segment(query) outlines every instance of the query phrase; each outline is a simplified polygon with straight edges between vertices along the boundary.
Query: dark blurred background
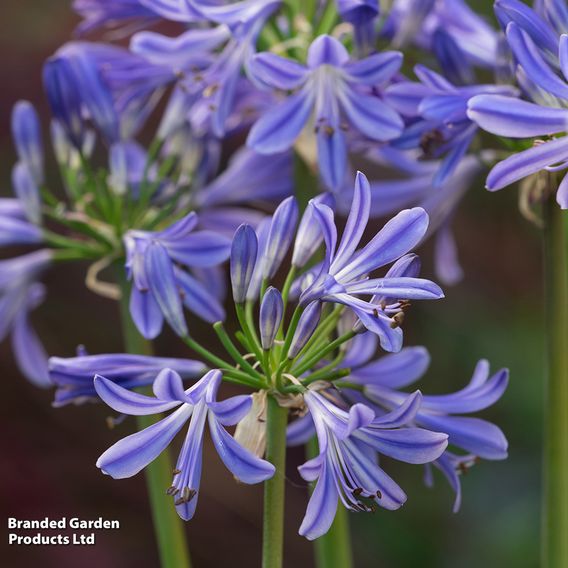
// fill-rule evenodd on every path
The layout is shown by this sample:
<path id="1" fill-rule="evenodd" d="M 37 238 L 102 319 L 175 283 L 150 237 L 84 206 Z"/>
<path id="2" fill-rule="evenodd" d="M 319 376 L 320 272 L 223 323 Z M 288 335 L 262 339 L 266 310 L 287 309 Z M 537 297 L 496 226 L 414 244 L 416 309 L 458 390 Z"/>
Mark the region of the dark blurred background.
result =
<path id="1" fill-rule="evenodd" d="M 466 384 L 478 358 L 487 357 L 495 370 L 505 365 L 511 369 L 511 382 L 505 397 L 492 409 L 481 415 L 501 425 L 510 442 L 510 458 L 505 462 L 482 462 L 462 479 L 464 495 L 461 512 L 452 514 L 453 494 L 439 474 L 433 489 L 424 488 L 421 468 L 385 462 L 387 471 L 402 485 L 410 499 L 399 512 L 378 511 L 372 515 L 350 515 L 357 567 L 423 568 L 532 567 L 538 565 L 539 496 L 543 378 L 544 374 L 540 233 L 518 213 L 516 189 L 491 194 L 484 191 L 482 178 L 463 203 L 455 225 L 466 278 L 462 284 L 446 290 L 446 301 L 415 305 L 407 327 L 407 345 L 425 345 L 431 352 L 433 364 L 419 387 L 427 393 L 452 392 Z M 96 547 L 7 547 L 7 529 L 3 536 L 0 565 L 12 567 L 40 565 L 45 568 L 82 566 L 129 567 L 155 567 L 158 563 L 142 474 L 128 481 L 115 481 L 102 475 L 94 464 L 99 454 L 133 427 L 129 422 L 110 432 L 104 424 L 109 410 L 97 405 L 52 410 L 50 393 L 37 390 L 22 379 L 14 365 L 8 341 L 0 345 L 0 370 L 3 382 L 1 423 L 3 458 L 0 473 L 2 513 L 16 518 L 70 517 L 119 519 L 121 530 L 98 532 Z M 0 37 L 0 196 L 10 195 L 10 172 L 15 156 L 8 129 L 12 104 L 22 97 L 31 100 L 40 110 L 46 130 L 48 114 L 41 84 L 42 61 L 69 37 L 76 22 L 67 0 L 22 0 L 3 5 Z M 262 488 L 236 485 L 210 446 L 206 446 L 201 494 L 195 519 L 186 526 L 195 568 L 260 566 Z M 83 284 L 85 266 L 75 266 L 47 274 L 49 292 L 48 302 L 34 315 L 36 327 L 50 354 L 70 357 L 80 342 L 92 353 L 121 351 L 121 336 L 116 305 L 87 291 Z M 286 567 L 312 566 L 312 546 L 296 534 L 307 502 L 306 491 L 295 469 L 303 460 L 302 451 L 294 451 L 289 457 L 287 495 Z M 175 337 L 165 336 L 157 343 L 158 354 L 186 356 Z M 430 247 L 423 249 L 425 275 L 432 275 Z"/>

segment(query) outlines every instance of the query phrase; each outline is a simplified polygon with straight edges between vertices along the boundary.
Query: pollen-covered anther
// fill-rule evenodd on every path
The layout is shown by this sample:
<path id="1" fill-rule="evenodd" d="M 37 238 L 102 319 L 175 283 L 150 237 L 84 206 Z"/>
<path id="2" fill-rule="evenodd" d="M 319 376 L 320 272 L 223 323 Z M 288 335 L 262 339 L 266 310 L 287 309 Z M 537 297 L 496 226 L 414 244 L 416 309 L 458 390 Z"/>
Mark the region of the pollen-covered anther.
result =
<path id="1" fill-rule="evenodd" d="M 216 84 L 212 84 L 207 87 L 203 90 L 203 95 L 205 98 L 209 98 L 213 96 L 218 90 L 220 85 Z"/>
<path id="2" fill-rule="evenodd" d="M 197 493 L 197 491 L 188 487 L 184 487 L 180 498 L 174 502 L 175 506 L 180 505 L 190 502 Z"/>
<path id="3" fill-rule="evenodd" d="M 392 320 L 391 324 L 390 322 L 390 328 L 395 329 L 402 326 L 404 319 L 405 315 L 404 312 L 400 311 L 393 315 Z"/>

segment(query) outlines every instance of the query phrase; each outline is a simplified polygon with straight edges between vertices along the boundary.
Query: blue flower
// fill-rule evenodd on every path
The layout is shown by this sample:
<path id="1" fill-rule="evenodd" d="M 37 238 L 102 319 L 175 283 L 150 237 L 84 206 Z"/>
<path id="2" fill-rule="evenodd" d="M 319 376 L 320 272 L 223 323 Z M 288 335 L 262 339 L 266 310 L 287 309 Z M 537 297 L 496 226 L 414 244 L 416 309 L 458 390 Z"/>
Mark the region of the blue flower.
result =
<path id="1" fill-rule="evenodd" d="M 447 446 L 447 435 L 407 425 L 412 420 L 420 404 L 420 392 L 408 396 L 401 405 L 388 414 L 378 417 L 370 407 L 363 404 L 355 404 L 349 407 L 332 394 L 310 390 L 303 396 L 317 435 L 319 455 L 300 466 L 299 472 L 306 481 L 317 481 L 299 532 L 311 541 L 326 533 L 333 521 L 339 499 L 346 508 L 355 511 L 372 511 L 374 503 L 386 509 L 395 510 L 401 507 L 406 500 L 406 495 L 396 482 L 377 464 L 377 453 L 408 463 L 421 464 L 433 461 L 441 455 Z"/>
<path id="2" fill-rule="evenodd" d="M 222 461 L 239 481 L 250 484 L 259 483 L 273 476 L 275 469 L 272 464 L 255 456 L 236 442 L 223 427 L 236 424 L 244 418 L 252 404 L 252 397 L 248 395 L 236 396 L 220 402 L 215 399 L 221 382 L 221 372 L 216 370 L 207 372 L 200 381 L 185 391 L 180 376 L 170 369 L 163 369 L 152 384 L 155 397 L 134 393 L 100 376 L 95 377 L 95 388 L 100 397 L 116 411 L 131 415 L 151 415 L 174 409 L 173 413 L 145 429 L 120 440 L 100 456 L 96 464 L 102 471 L 116 479 L 128 478 L 139 472 L 151 462 L 166 448 L 188 420 L 190 421 L 186 437 L 174 472 L 172 485 L 167 491 L 173 498 L 179 516 L 185 520 L 191 519 L 194 514 L 198 498 L 202 465 L 203 438 L 206 420 L 208 423 L 212 441 Z"/>
<path id="3" fill-rule="evenodd" d="M 412 423 L 418 426 L 448 434 L 450 446 L 467 452 L 460 455 L 448 450 L 433 463 L 445 475 L 456 494 L 454 510 L 458 511 L 461 501 L 461 489 L 458 476 L 479 459 L 500 460 L 507 458 L 507 441 L 501 430 L 495 425 L 482 419 L 460 416 L 488 408 L 501 398 L 508 385 L 508 370 L 502 369 L 490 376 L 489 365 L 486 360 L 479 360 L 469 385 L 460 391 L 446 395 L 424 395 Z M 422 376 L 428 367 L 430 359 L 427 351 L 422 347 L 408 347 L 397 353 L 373 360 L 377 342 L 369 333 L 355 337 L 342 364 L 352 369 L 348 381 L 363 386 L 364 398 L 358 397 L 354 390 L 348 397 L 357 402 L 370 401 L 389 413 L 406 399 L 408 394 L 400 390 L 410 385 Z"/>
<path id="4" fill-rule="evenodd" d="M 105 378 L 126 389 L 131 390 L 135 388 L 152 384 L 157 374 L 164 368 L 170 368 L 180 375 L 184 379 L 194 379 L 201 376 L 205 371 L 204 363 L 195 360 L 158 357 L 120 353 L 112 354 L 88 355 L 80 352 L 76 357 L 49 357 L 49 375 L 53 384 L 57 387 L 53 406 L 60 407 L 70 403 L 79 404 L 89 401 L 97 401 L 98 397 L 93 384 L 93 379 L 96 374 L 102 374 Z"/>
<path id="5" fill-rule="evenodd" d="M 568 35 L 562 35 L 557 45 L 557 52 L 562 72 L 557 71 L 541 54 L 530 34 L 525 31 L 514 22 L 507 24 L 507 39 L 518 62 L 519 69 L 517 75 L 524 92 L 536 102 L 529 102 L 496 95 L 479 95 L 470 100 L 468 106 L 468 116 L 482 128 L 494 134 L 513 138 L 552 137 L 538 141 L 530 148 L 512 155 L 496 165 L 488 175 L 486 186 L 491 191 L 495 191 L 542 170 L 561 171 L 568 167 L 568 138 L 562 134 L 568 129 L 568 111 L 565 107 L 568 99 L 568 69 L 565 64 L 568 59 Z M 562 209 L 568 208 L 568 176 L 564 176 L 558 187 L 556 198 Z"/>
<path id="6" fill-rule="evenodd" d="M 428 216 L 422 208 L 416 208 L 402 211 L 387 223 L 364 248 L 357 250 L 369 219 L 371 195 L 368 180 L 359 171 L 355 184 L 355 190 L 351 209 L 341 241 L 337 245 L 337 233 L 333 212 L 328 206 L 311 202 L 310 207 L 314 208 L 315 218 L 320 223 L 326 245 L 325 259 L 312 283 L 305 288 L 300 297 L 300 304 L 305 306 L 315 300 L 342 304 L 353 310 L 366 328 L 379 335 L 383 349 L 390 351 L 399 351 L 402 345 L 402 331 L 400 327 L 400 313 L 405 300 L 420 299 L 438 299 L 443 297 L 443 292 L 436 284 L 428 280 L 411 277 L 387 275 L 383 278 L 369 278 L 368 275 L 376 269 L 396 261 L 420 243 L 428 228 Z M 382 303 L 360 299 L 362 295 L 396 298 Z"/>
<path id="7" fill-rule="evenodd" d="M 420 147 L 425 158 L 437 158 L 444 156 L 433 182 L 435 186 L 441 185 L 452 175 L 467 152 L 478 130 L 476 123 L 469 118 L 467 113 L 468 101 L 473 97 L 481 94 L 516 95 L 516 89 L 508 86 L 488 85 L 478 85 L 456 86 L 440 75 L 418 64 L 414 70 L 421 83 L 403 81 L 386 89 L 385 99 L 391 106 L 411 121 L 405 131 L 399 139 L 393 142 L 393 146 L 403 149 Z"/>
<path id="8" fill-rule="evenodd" d="M 388 83 L 401 66 L 402 56 L 399 52 L 387 52 L 373 55 L 359 61 L 351 61 L 345 47 L 337 40 L 324 34 L 313 41 L 308 51 L 307 66 L 270 53 L 261 53 L 254 57 L 251 66 L 251 73 L 256 79 L 270 87 L 286 91 L 296 91 L 276 107 L 271 109 L 255 123 L 246 143 L 260 153 L 273 154 L 290 148 L 313 116 L 312 127 L 315 131 L 320 171 L 325 184 L 332 189 L 339 189 L 346 175 L 347 145 L 345 130 L 348 124 L 357 132 L 375 141 L 385 141 L 394 139 L 402 132 L 403 122 L 394 110 L 370 92 L 370 87 L 380 87 Z"/>
<path id="9" fill-rule="evenodd" d="M 191 29 L 174 38 L 151 32 L 140 32 L 132 38 L 131 49 L 148 60 L 180 74 L 183 93 L 178 93 L 173 103 L 183 109 L 180 115 L 190 117 L 193 123 L 207 124 L 209 130 L 217 137 L 222 137 L 226 134 L 229 118 L 237 102 L 237 96 L 242 79 L 242 70 L 248 70 L 250 59 L 254 54 L 256 41 L 263 26 L 279 3 L 274 1 L 252 1 L 226 5 L 194 4 L 195 8 L 201 11 L 204 16 L 220 24 L 213 28 Z M 216 54 L 212 51 L 225 43 L 221 52 Z"/>
<path id="10" fill-rule="evenodd" d="M 94 123 L 109 144 L 133 137 L 138 131 L 159 99 L 161 90 L 178 78 L 168 67 L 155 65 L 125 49 L 105 44 L 85 42 L 70 42 L 61 47 L 44 65 L 44 82 L 51 108 L 56 119 L 63 125 L 69 138 L 77 148 L 81 148 L 85 134 L 85 115 Z"/>
<path id="11" fill-rule="evenodd" d="M 187 327 L 183 313 L 183 305 L 206 321 L 213 322 L 224 319 L 224 310 L 215 296 L 195 277 L 190 274 L 188 268 L 202 269 L 217 266 L 228 258 L 230 253 L 230 240 L 212 231 L 194 231 L 198 221 L 196 213 L 190 213 L 166 229 L 156 232 L 132 230 L 125 235 L 124 240 L 127 253 L 126 266 L 133 283 L 130 299 L 130 312 L 135 323 L 144 337 L 153 338 L 160 334 L 164 318 L 179 336 L 187 336 Z"/>

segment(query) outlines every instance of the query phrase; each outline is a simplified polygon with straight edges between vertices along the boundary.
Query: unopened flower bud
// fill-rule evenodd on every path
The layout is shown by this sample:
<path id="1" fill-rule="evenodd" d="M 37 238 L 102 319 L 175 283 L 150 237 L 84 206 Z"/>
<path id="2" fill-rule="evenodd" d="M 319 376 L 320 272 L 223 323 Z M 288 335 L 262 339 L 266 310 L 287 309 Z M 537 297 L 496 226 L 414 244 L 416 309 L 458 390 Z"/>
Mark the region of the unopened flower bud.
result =
<path id="1" fill-rule="evenodd" d="M 284 308 L 282 297 L 279 291 L 273 287 L 269 287 L 264 296 L 260 308 L 260 315 L 259 324 L 262 348 L 266 350 L 271 348 L 282 320 Z"/>
<path id="2" fill-rule="evenodd" d="M 294 237 L 295 229 L 298 216 L 298 208 L 297 203 L 294 197 L 289 197 L 280 204 L 273 215 L 267 240 L 267 244 L 263 258 L 263 268 L 262 272 L 263 278 L 270 278 L 274 276 L 286 254 Z"/>
<path id="3" fill-rule="evenodd" d="M 258 242 L 256 234 L 253 228 L 249 225 L 243 224 L 237 230 L 234 236 L 231 249 L 230 262 L 230 272 L 234 302 L 241 303 L 245 301 L 247 292 L 253 273 L 257 256 L 258 248 Z"/>
<path id="4" fill-rule="evenodd" d="M 309 340 L 314 332 L 319 322 L 321 314 L 321 303 L 318 301 L 312 301 L 307 307 L 300 317 L 297 327 L 292 340 L 288 354 L 288 358 L 294 358 L 306 344 Z"/>

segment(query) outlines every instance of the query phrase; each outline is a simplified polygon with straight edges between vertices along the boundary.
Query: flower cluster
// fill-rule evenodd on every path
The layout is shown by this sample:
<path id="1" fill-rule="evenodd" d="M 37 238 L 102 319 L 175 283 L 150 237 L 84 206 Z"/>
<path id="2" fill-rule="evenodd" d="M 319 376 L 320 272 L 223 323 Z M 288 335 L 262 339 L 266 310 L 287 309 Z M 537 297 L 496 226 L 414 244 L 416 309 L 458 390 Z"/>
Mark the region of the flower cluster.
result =
<path id="1" fill-rule="evenodd" d="M 286 2 L 278 0 L 199 1 L 193 0 L 74 0 L 80 39 L 64 44 L 45 62 L 43 80 L 51 112 L 51 143 L 63 186 L 63 197 L 48 184 L 39 119 L 32 105 L 22 100 L 13 107 L 12 130 L 18 160 L 12 174 L 14 197 L 0 199 L 0 246 L 35 247 L 20 256 L 0 260 L 0 339 L 11 333 L 15 356 L 24 375 L 36 385 L 55 388 L 54 407 L 102 400 L 123 417 L 169 414 L 118 441 L 100 456 L 96 466 L 115 479 L 130 478 L 159 458 L 185 424 L 190 423 L 167 491 L 181 519 L 193 518 L 199 495 L 206 422 L 214 448 L 235 478 L 245 483 L 276 482 L 282 472 L 270 460 L 270 443 L 309 444 L 316 454 L 298 468 L 302 478 L 314 486 L 299 533 L 312 541 L 328 532 L 340 504 L 352 512 L 403 506 L 407 494 L 387 472 L 381 455 L 412 464 L 425 464 L 429 483 L 433 467 L 441 471 L 456 494 L 454 511 L 461 503 L 460 475 L 480 459 L 499 460 L 507 456 L 507 439 L 496 425 L 468 415 L 497 403 L 508 385 L 506 368 L 490 376 L 488 362 L 480 360 L 467 387 L 446 396 L 402 391 L 425 373 L 430 358 L 424 347 L 405 347 L 404 332 L 417 302 L 445 298 L 437 281 L 450 286 L 463 277 L 451 223 L 464 195 L 489 163 L 488 189 L 495 190 L 542 170 L 557 172 L 568 166 L 568 39 L 568 16 L 558 1 L 539 2 L 534 10 L 516 0 L 497 0 L 494 6 L 501 33 L 460 0 L 395 0 L 386 11 L 377 0 Z M 74 357 L 49 357 L 30 324 L 29 315 L 45 297 L 40 277 L 50 265 L 88 260 L 85 284 L 94 292 L 120 302 L 124 327 L 136 341 L 154 340 L 168 327 L 191 351 L 191 358 L 171 358 L 129 353 L 88 354 L 82 346 Z M 414 251 L 434 235 L 434 280 L 420 277 L 421 261 Z M 209 348 L 188 318 L 196 316 L 211 326 L 225 354 Z M 540 138 L 531 143 L 499 139 L 518 153 L 503 155 L 498 148 L 485 145 L 481 129 L 512 139 Z M 223 381 L 252 391 L 218 401 Z M 285 414 L 279 433 L 272 432 L 270 407 Z M 559 204 L 568 208 L 567 176 L 556 191 Z M 361 162 L 374 177 L 370 180 L 353 166 Z M 417 64 L 407 53 L 433 55 Z M 109 42 L 86 39 L 103 30 Z M 179 30 L 176 37 L 155 30 Z"/>

